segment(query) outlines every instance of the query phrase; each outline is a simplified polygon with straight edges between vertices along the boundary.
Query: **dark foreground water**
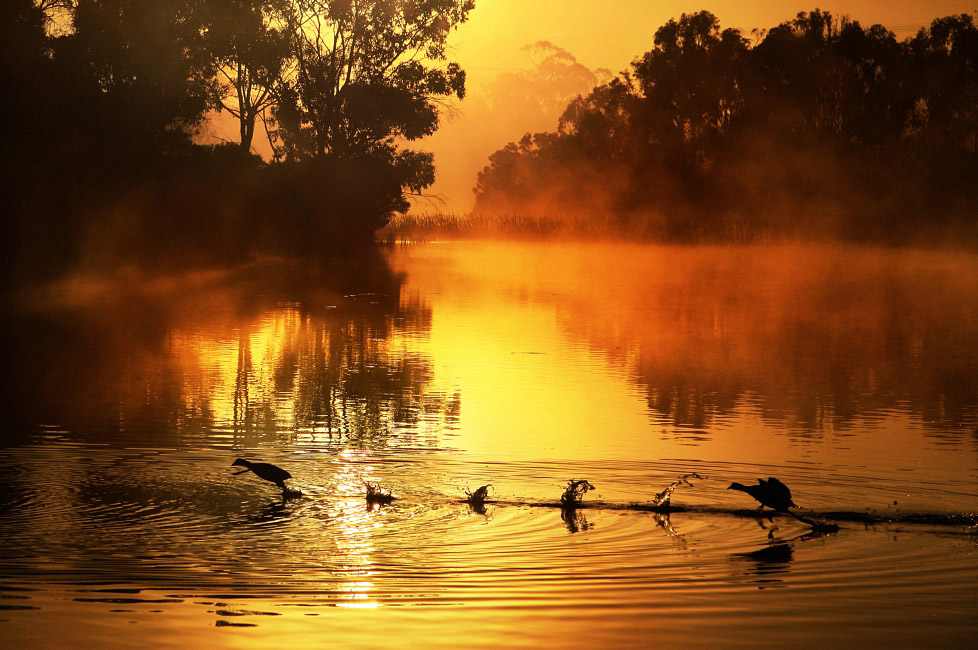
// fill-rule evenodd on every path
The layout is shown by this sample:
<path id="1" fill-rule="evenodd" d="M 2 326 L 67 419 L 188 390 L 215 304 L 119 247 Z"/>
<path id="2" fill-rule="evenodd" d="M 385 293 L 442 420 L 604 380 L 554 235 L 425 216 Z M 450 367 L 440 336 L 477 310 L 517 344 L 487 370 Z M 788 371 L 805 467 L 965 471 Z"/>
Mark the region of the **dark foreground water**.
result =
<path id="1" fill-rule="evenodd" d="M 449 243 L 400 248 L 390 254 L 391 272 L 269 264 L 223 273 L 147 278 L 135 273 L 79 276 L 19 304 L 7 334 L 3 442 L 0 454 L 0 647 L 435 647 L 780 646 L 966 646 L 978 630 L 978 256 L 835 247 L 703 248 L 553 244 Z M 804 513 L 839 525 L 837 532 L 817 532 L 793 518 L 757 516 L 751 498 L 726 486 L 770 476 L 786 482 Z M 282 500 L 274 486 L 229 467 L 239 455 L 290 469 L 302 498 Z M 703 477 L 676 489 L 668 515 L 642 509 L 678 476 L 693 472 Z M 558 497 L 572 477 L 596 485 L 576 511 L 558 508 Z M 380 484 L 400 497 L 391 504 L 367 507 L 364 482 Z M 465 492 L 490 482 L 492 503 L 477 509 L 464 503 Z"/>

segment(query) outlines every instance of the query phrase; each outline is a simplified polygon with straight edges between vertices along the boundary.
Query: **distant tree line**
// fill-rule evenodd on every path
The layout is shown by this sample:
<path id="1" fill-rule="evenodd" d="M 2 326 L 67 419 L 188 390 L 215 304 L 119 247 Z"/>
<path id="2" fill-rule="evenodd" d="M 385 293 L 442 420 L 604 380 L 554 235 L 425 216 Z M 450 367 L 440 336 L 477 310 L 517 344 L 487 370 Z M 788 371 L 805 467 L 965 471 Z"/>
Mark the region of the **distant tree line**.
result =
<path id="1" fill-rule="evenodd" d="M 366 242 L 393 212 L 407 209 L 406 193 L 419 192 L 434 181 L 432 155 L 403 148 L 401 144 L 432 133 L 438 125 L 440 107 L 449 97 L 464 97 L 466 76 L 457 64 L 445 61 L 448 31 L 467 19 L 475 1 L 471 0 L 6 0 L 0 9 L 0 83 L 5 91 L 0 118 L 0 165 L 7 210 L 2 232 L 4 266 L 22 275 L 53 272 L 83 258 L 169 263 L 206 259 L 238 259 L 257 252 L 331 254 L 358 242 Z M 228 111 L 239 123 L 239 142 L 213 147 L 193 143 L 210 110 Z M 275 159 L 267 164 L 251 152 L 258 134 L 268 137 Z"/>
<path id="2" fill-rule="evenodd" d="M 899 242 L 926 233 L 978 234 L 978 31 L 970 14 L 938 18 L 914 36 L 901 42 L 881 24 L 865 29 L 858 22 L 816 10 L 772 28 L 754 32 L 753 42 L 736 29 L 722 29 L 715 15 L 704 11 L 669 21 L 655 33 L 653 47 L 616 78 L 568 104 L 555 132 L 530 134 L 492 154 L 478 178 L 476 212 L 553 215 L 595 227 L 670 240 L 749 239 L 772 236 L 825 236 Z"/>

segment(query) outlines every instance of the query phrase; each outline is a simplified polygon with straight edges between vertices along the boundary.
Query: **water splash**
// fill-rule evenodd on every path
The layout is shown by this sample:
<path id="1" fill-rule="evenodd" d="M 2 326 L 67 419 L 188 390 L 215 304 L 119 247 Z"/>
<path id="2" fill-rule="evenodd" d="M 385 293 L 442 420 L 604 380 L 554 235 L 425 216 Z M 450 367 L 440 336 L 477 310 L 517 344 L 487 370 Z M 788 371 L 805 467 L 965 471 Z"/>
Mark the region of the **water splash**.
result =
<path id="1" fill-rule="evenodd" d="M 584 479 L 576 480 L 571 478 L 568 482 L 564 492 L 561 496 L 560 501 L 562 507 L 568 508 L 572 508 L 580 505 L 585 494 L 590 490 L 595 489 L 594 485 L 590 484 L 588 480 Z"/>
<path id="2" fill-rule="evenodd" d="M 467 486 L 464 490 L 467 496 L 466 500 L 470 505 L 477 506 L 483 506 L 488 496 L 488 490 L 493 486 L 490 484 L 486 484 L 471 492 Z"/>
<path id="3" fill-rule="evenodd" d="M 679 487 L 685 485 L 685 486 L 694 487 L 689 481 L 690 477 L 701 480 L 708 478 L 707 476 L 702 476 L 697 473 L 693 472 L 681 476 L 662 491 L 656 494 L 652 501 L 653 506 L 669 506 L 672 493 Z"/>
<path id="4" fill-rule="evenodd" d="M 365 497 L 368 504 L 372 505 L 377 504 L 389 504 L 397 498 L 392 493 L 392 489 L 386 489 L 378 484 L 374 484 L 363 480 L 366 489 L 366 493 Z"/>

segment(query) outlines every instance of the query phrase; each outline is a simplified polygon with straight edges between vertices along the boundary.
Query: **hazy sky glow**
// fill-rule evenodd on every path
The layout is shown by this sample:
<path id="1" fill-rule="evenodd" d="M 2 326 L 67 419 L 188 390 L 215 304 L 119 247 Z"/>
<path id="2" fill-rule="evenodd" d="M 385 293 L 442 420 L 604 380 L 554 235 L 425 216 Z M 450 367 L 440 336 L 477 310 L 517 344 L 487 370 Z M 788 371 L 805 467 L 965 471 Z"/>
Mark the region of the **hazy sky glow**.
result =
<path id="1" fill-rule="evenodd" d="M 467 212 L 471 208 L 476 175 L 492 151 L 518 138 L 527 130 L 552 130 L 557 124 L 519 123 L 524 107 L 512 105 L 510 116 L 494 115 L 490 121 L 482 110 L 490 85 L 500 74 L 532 69 L 534 62 L 521 47 L 540 41 L 548 41 L 572 53 L 579 62 L 590 68 L 607 68 L 617 73 L 626 68 L 633 59 L 651 48 L 654 31 L 671 18 L 705 9 L 717 15 L 722 27 L 739 27 L 749 38 L 752 28 L 769 28 L 793 17 L 800 11 L 825 10 L 839 16 L 846 15 L 866 26 L 881 23 L 902 38 L 910 36 L 937 17 L 961 13 L 974 13 L 978 7 L 976 0 L 948 0 L 938 1 L 894 0 L 886 2 L 866 0 L 838 0 L 827 2 L 791 3 L 780 0 L 714 0 L 707 2 L 632 0 L 610 0 L 604 3 L 578 0 L 478 0 L 470 19 L 450 39 L 453 49 L 451 55 L 467 72 L 468 98 L 458 104 L 459 114 L 444 123 L 440 131 L 419 146 L 435 153 L 439 179 L 429 192 L 441 196 L 445 202 L 417 201 L 417 211 Z"/>

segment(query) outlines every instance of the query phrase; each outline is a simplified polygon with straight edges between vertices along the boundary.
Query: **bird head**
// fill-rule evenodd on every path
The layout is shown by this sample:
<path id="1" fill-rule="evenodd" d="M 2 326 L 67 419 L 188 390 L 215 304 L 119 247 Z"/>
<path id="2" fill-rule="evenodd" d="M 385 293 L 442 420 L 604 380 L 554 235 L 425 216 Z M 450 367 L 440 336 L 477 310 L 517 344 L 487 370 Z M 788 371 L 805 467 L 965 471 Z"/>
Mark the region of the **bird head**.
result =
<path id="1" fill-rule="evenodd" d="M 248 466 L 249 462 L 246 460 L 242 458 L 238 458 L 230 465 L 235 466 Z"/>

